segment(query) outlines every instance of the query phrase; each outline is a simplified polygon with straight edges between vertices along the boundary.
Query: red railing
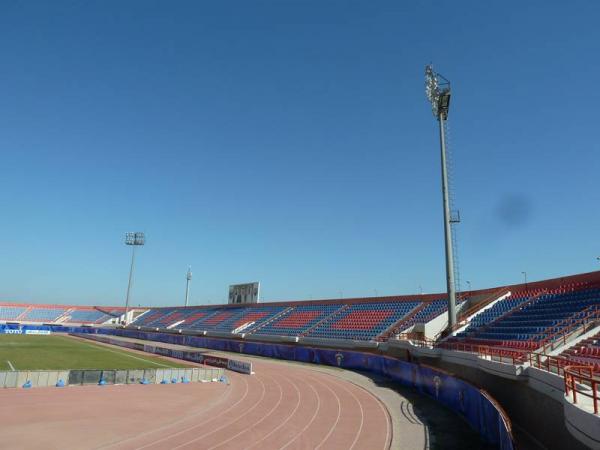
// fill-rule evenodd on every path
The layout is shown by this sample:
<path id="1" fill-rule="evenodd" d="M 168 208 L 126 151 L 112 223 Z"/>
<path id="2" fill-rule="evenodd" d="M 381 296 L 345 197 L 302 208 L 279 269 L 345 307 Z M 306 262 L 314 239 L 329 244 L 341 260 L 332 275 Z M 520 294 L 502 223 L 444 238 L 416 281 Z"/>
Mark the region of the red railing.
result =
<path id="1" fill-rule="evenodd" d="M 564 369 L 565 394 L 572 397 L 573 403 L 577 405 L 577 396 L 578 394 L 592 399 L 593 404 L 594 414 L 598 414 L 598 394 L 597 389 L 600 382 L 600 377 L 594 375 L 594 371 L 593 367 L 587 366 L 566 366 Z"/>
<path id="2" fill-rule="evenodd" d="M 527 353 L 525 350 L 512 349 L 508 348 L 488 346 L 484 345 L 456 342 L 442 342 L 436 347 L 459 351 L 475 353 L 479 356 L 487 357 L 492 360 L 496 359 L 502 362 L 510 362 L 514 365 L 517 364 L 521 364 L 525 361 Z"/>
<path id="3" fill-rule="evenodd" d="M 485 299 L 473 306 L 472 306 L 464 311 L 459 311 L 457 318 L 457 322 L 453 327 L 448 327 L 447 321 L 443 328 L 434 338 L 434 340 L 438 340 L 444 338 L 460 328 L 468 324 L 467 319 L 478 311 L 511 292 L 508 288 L 503 288 L 489 294 Z"/>
<path id="4" fill-rule="evenodd" d="M 552 356 L 540 353 L 528 353 L 528 360 L 531 366 L 559 375 L 563 375 L 565 367 L 573 364 L 573 361 L 563 357 L 557 356 Z"/>
<path id="5" fill-rule="evenodd" d="M 543 352 L 546 352 L 548 344 L 550 346 L 558 341 L 562 340 L 562 345 L 566 344 L 569 337 L 576 332 L 579 332 L 583 326 L 583 333 L 587 332 L 600 318 L 600 310 L 597 305 L 592 305 L 577 314 L 584 313 L 583 317 L 575 318 L 571 317 L 563 320 L 557 324 L 548 328 L 563 327 L 561 330 L 545 338 L 538 341 L 540 347 L 542 347 Z M 533 336 L 532 340 L 536 342 L 536 337 L 545 334 L 541 332 L 539 335 Z"/>

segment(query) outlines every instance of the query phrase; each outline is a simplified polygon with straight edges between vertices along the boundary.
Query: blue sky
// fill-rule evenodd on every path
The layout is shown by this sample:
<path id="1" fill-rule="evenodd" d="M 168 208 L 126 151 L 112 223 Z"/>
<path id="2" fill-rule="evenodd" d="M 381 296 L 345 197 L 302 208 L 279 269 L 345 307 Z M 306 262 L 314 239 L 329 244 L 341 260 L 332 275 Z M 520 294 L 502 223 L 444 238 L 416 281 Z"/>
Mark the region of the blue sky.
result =
<path id="1" fill-rule="evenodd" d="M 600 3 L 594 1 L 564 2 L 302 1 L 296 0 L 184 1 L 0 1 L 0 237 L 0 300 L 120 305 L 125 297 L 130 253 L 122 242 L 125 231 L 145 230 L 148 243 L 139 253 L 132 303 L 163 305 L 183 302 L 187 264 L 193 265 L 192 303 L 224 302 L 229 283 L 259 280 L 266 300 L 347 297 L 441 291 L 445 289 L 437 127 L 423 93 L 423 69 L 430 62 L 453 83 L 453 99 L 449 122 L 456 202 L 462 217 L 459 232 L 461 278 L 478 288 L 521 281 L 524 269 L 532 280 L 599 269 L 600 208 L 597 80 L 600 74 Z"/>

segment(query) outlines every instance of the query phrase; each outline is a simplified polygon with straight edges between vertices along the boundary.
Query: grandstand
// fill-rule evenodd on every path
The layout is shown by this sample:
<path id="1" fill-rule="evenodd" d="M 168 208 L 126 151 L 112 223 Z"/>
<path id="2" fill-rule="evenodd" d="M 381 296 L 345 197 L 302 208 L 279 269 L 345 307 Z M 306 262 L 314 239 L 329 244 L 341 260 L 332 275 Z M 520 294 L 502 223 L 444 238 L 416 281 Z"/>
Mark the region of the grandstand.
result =
<path id="1" fill-rule="evenodd" d="M 0 322 L 37 323 L 59 324 L 57 323 L 75 324 L 98 325 L 118 322 L 120 317 L 124 314 L 125 308 L 119 307 L 100 307 L 34 304 L 4 303 L 0 303 Z"/>

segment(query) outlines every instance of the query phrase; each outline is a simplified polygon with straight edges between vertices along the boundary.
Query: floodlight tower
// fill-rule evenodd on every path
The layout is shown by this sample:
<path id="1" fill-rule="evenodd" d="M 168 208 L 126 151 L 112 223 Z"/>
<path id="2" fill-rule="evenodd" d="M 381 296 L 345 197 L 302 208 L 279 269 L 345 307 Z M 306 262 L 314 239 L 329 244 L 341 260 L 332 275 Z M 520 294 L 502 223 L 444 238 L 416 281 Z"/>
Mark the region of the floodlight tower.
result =
<path id="1" fill-rule="evenodd" d="M 132 246 L 132 254 L 129 277 L 128 285 L 127 290 L 125 310 L 125 325 L 127 325 L 127 321 L 129 309 L 130 292 L 132 284 L 134 268 L 136 247 L 145 245 L 145 234 L 142 232 L 127 232 L 125 236 L 125 244 L 131 246 Z"/>
<path id="2" fill-rule="evenodd" d="M 191 266 L 189 266 L 188 269 L 186 276 L 186 286 L 185 303 L 186 308 L 188 305 L 189 294 L 190 284 L 192 277 Z"/>
<path id="3" fill-rule="evenodd" d="M 450 208 L 447 165 L 447 158 L 445 136 L 445 123 L 448 116 L 451 93 L 449 81 L 438 73 L 434 72 L 432 65 L 428 65 L 425 70 L 426 86 L 426 95 L 431 104 L 434 117 L 438 120 L 439 126 L 441 157 L 443 205 L 444 219 L 445 241 L 446 269 L 447 288 L 448 298 L 448 324 L 451 329 L 456 323 L 456 298 L 454 274 L 454 259 L 452 241 L 452 221 Z"/>

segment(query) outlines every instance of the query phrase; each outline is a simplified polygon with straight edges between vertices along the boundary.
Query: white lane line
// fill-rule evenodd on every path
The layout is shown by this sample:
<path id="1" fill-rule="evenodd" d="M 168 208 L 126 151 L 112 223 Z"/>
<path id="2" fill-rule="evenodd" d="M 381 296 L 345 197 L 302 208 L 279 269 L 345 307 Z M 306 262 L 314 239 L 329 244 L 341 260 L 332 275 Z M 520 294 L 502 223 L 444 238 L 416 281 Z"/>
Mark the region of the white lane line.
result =
<path id="1" fill-rule="evenodd" d="M 292 411 L 288 417 L 275 428 L 265 435 L 258 441 L 253 444 L 246 449 L 248 450 L 266 439 L 279 429 L 285 425 L 289 420 L 291 420 L 294 415 L 298 409 L 301 403 L 301 395 L 297 385 L 292 381 L 290 376 L 287 381 L 288 381 L 292 384 L 297 394 L 297 403 Z"/>
<path id="2" fill-rule="evenodd" d="M 317 407 L 313 415 L 308 423 L 290 440 L 283 446 L 279 450 L 286 448 L 290 445 L 308 429 L 318 415 L 320 409 L 321 401 L 320 396 L 311 384 L 308 385 L 315 395 L 317 400 Z"/>
<path id="3" fill-rule="evenodd" d="M 11 371 L 15 371 L 15 368 L 11 362 L 12 361 L 7 360 L 7 362 L 10 367 Z"/>
<path id="4" fill-rule="evenodd" d="M 262 386 L 262 392 L 260 397 L 255 404 L 234 420 L 229 423 L 212 430 L 212 431 L 196 437 L 192 440 L 186 442 L 175 447 L 172 447 L 171 450 L 177 450 L 183 447 L 188 446 L 193 443 L 198 441 L 205 437 L 213 434 L 221 430 L 230 426 L 234 423 L 238 421 L 243 417 L 249 414 L 253 410 L 260 405 L 264 398 L 266 393 L 266 386 L 264 382 L 258 377 L 255 379 L 260 382 Z M 269 376 L 264 375 L 263 378 L 269 378 L 273 381 L 273 378 Z M 194 448 L 198 448 L 196 445 Z"/>
<path id="5" fill-rule="evenodd" d="M 359 407 L 361 415 L 361 419 L 359 429 L 358 427 L 357 433 L 354 440 L 352 444 L 349 448 L 349 450 L 352 450 L 358 441 L 361 434 L 364 422 L 364 412 L 362 404 L 359 400 L 350 389 L 346 388 L 343 382 L 336 383 L 345 391 L 350 394 L 357 403 Z M 356 386 L 352 383 L 351 384 L 352 386 Z"/>
<path id="6" fill-rule="evenodd" d="M 256 427 L 258 424 L 262 422 L 276 410 L 282 402 L 283 396 L 283 390 L 281 384 L 274 378 L 271 379 L 278 385 L 279 393 L 279 397 L 278 401 L 274 407 L 265 415 L 258 421 L 247 427 L 236 434 L 221 442 L 209 448 L 208 450 L 212 450 L 221 446 L 234 439 L 240 435 L 247 432 L 251 429 Z"/>
<path id="7" fill-rule="evenodd" d="M 147 359 L 135 356 L 123 351 L 119 351 L 113 350 L 105 346 L 87 343 L 88 342 L 79 341 L 79 343 L 83 345 L 87 345 L 96 349 L 99 349 L 124 356 L 160 366 L 162 367 L 173 368 L 172 366 L 165 364 L 160 363 Z"/>
<path id="8" fill-rule="evenodd" d="M 341 402 L 339 397 L 333 389 L 332 389 L 322 381 L 317 380 L 320 384 L 326 387 L 335 397 L 337 402 L 338 410 L 336 419 L 335 423 L 331 426 L 330 430 L 320 443 L 315 447 L 315 450 L 320 449 L 327 440 L 335 430 L 335 429 L 339 422 L 341 415 Z"/>
<path id="9" fill-rule="evenodd" d="M 113 447 L 136 439 L 143 438 L 154 433 L 164 432 L 169 428 L 171 428 L 184 422 L 196 418 L 196 416 L 201 416 L 208 411 L 202 409 L 188 416 L 184 416 L 174 421 L 148 431 L 143 432 L 138 434 L 121 440 L 108 443 L 96 448 L 103 449 Z M 245 386 L 245 390 L 242 399 L 237 401 L 233 406 L 234 407 L 248 395 L 249 389 L 248 383 L 242 375 L 238 378 L 243 381 Z M 230 407 L 220 412 L 216 417 L 220 416 L 227 412 L 232 407 Z M 222 401 L 229 397 L 232 390 L 228 388 L 227 394 Z M 203 423 L 211 422 L 216 416 L 213 416 Z M 170 435 L 166 438 L 162 439 L 163 440 L 169 439 Z M 147 445 L 154 444 L 152 443 Z"/>

